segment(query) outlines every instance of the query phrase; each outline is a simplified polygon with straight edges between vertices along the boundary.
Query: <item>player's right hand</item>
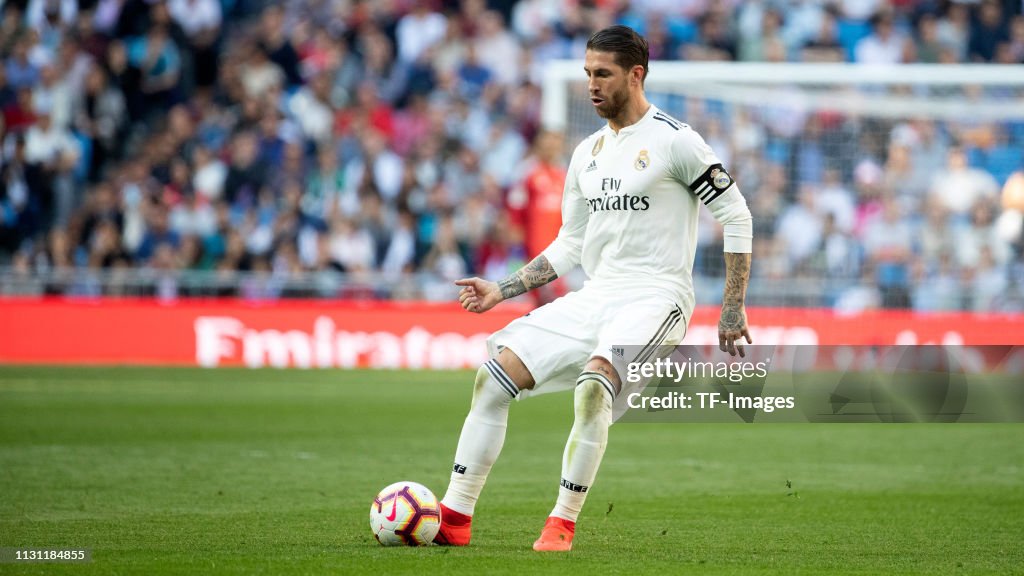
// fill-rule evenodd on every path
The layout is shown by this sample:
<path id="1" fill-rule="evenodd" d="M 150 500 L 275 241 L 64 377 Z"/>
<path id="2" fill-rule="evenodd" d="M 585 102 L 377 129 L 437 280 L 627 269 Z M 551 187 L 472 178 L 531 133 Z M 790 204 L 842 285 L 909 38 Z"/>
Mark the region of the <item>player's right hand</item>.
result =
<path id="1" fill-rule="evenodd" d="M 497 283 L 474 277 L 455 281 L 455 285 L 462 287 L 459 293 L 459 301 L 463 308 L 473 313 L 483 313 L 497 305 L 502 299 L 501 291 Z"/>

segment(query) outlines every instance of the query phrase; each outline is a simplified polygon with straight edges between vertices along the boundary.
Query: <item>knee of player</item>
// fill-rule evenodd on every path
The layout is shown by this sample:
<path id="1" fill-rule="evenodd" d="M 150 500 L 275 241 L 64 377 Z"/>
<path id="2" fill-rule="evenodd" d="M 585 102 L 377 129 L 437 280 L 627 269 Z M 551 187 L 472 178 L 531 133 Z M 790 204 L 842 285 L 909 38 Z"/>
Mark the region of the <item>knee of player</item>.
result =
<path id="1" fill-rule="evenodd" d="M 612 394 L 605 384 L 594 378 L 581 377 L 576 387 L 574 398 L 574 410 L 577 419 L 587 422 L 598 420 L 606 415 L 610 416 L 612 404 Z"/>
<path id="2" fill-rule="evenodd" d="M 483 400 L 489 403 L 499 402 L 500 403 L 509 402 L 517 396 L 518 389 L 501 369 L 496 361 L 492 360 L 479 367 L 474 383 L 472 406 Z"/>

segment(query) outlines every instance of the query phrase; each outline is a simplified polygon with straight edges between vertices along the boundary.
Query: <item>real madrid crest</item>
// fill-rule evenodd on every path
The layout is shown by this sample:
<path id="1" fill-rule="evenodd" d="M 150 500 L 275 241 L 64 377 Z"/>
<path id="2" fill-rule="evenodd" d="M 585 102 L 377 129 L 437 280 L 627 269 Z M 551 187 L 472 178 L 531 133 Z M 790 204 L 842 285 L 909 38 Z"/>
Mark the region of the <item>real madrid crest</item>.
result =
<path id="1" fill-rule="evenodd" d="M 635 161 L 634 166 L 636 170 L 641 171 L 646 169 L 650 165 L 650 161 L 648 152 L 646 149 L 642 149 L 639 153 Z"/>
<path id="2" fill-rule="evenodd" d="M 725 171 L 715 168 L 710 172 L 711 182 L 716 189 L 726 189 L 731 183 L 731 177 Z"/>
<path id="3" fill-rule="evenodd" d="M 592 150 L 592 156 L 596 156 L 602 150 L 604 139 L 603 134 L 596 142 Z"/>

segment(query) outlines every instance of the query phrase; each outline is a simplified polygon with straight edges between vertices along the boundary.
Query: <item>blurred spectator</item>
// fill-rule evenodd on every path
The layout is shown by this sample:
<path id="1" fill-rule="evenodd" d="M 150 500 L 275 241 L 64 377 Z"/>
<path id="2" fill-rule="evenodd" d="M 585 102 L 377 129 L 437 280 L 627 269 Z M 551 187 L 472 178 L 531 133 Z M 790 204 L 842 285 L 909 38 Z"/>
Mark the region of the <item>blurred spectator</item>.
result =
<path id="1" fill-rule="evenodd" d="M 372 269 L 375 263 L 375 247 L 371 236 L 351 219 L 343 216 L 337 216 L 331 223 L 329 244 L 331 263 L 343 272 L 364 272 Z"/>
<path id="2" fill-rule="evenodd" d="M 934 121 L 923 119 L 916 119 L 908 123 L 898 125 L 893 128 L 891 141 L 909 147 L 911 152 L 911 158 L 910 162 L 915 171 L 915 179 L 929 179 L 946 165 L 947 159 L 947 151 L 950 145 L 947 137 L 939 131 Z"/>
<path id="3" fill-rule="evenodd" d="M 183 195 L 182 200 L 172 208 L 169 217 L 169 227 L 182 238 L 195 237 L 206 237 L 215 232 L 217 223 L 215 211 L 209 202 L 203 197 L 194 193 L 190 190 Z"/>
<path id="4" fill-rule="evenodd" d="M 488 141 L 481 153 L 481 167 L 483 174 L 494 179 L 501 188 L 508 188 L 517 178 L 521 178 L 518 165 L 527 150 L 527 145 L 520 133 L 514 129 L 507 121 L 499 120 L 492 124 Z"/>
<path id="5" fill-rule="evenodd" d="M 776 234 L 783 243 L 791 266 L 795 268 L 801 267 L 805 261 L 821 243 L 823 231 L 823 221 L 815 207 L 815 192 L 808 187 L 801 190 L 799 194 L 799 202 L 794 204 L 784 211 L 779 219 Z"/>
<path id="6" fill-rule="evenodd" d="M 245 208 L 254 206 L 257 201 L 257 197 L 266 181 L 268 167 L 261 164 L 258 157 L 258 141 L 256 136 L 248 131 L 235 136 L 232 140 L 231 151 L 231 158 L 224 184 L 224 199 L 230 204 Z"/>
<path id="7" fill-rule="evenodd" d="M 968 46 L 969 57 L 972 61 L 981 62 L 990 62 L 994 60 L 997 47 L 1002 43 L 1009 41 L 1009 32 L 1007 23 L 1003 16 L 1003 9 L 999 0 L 982 0 L 977 18 L 971 25 Z"/>
<path id="8" fill-rule="evenodd" d="M 11 253 L 17 252 L 23 240 L 32 238 L 48 224 L 42 220 L 52 209 L 45 200 L 50 200 L 38 192 L 43 188 L 40 181 L 43 176 L 39 168 L 26 162 L 24 137 L 15 136 L 10 156 L 5 159 L 0 176 L 0 251 Z"/>
<path id="9" fill-rule="evenodd" d="M 110 221 L 102 221 L 97 226 L 93 234 L 89 235 L 90 241 L 86 244 L 89 249 L 88 255 L 89 267 L 95 269 L 108 269 L 120 264 L 124 264 L 130 261 L 128 254 L 124 251 L 120 243 L 120 236 L 116 225 Z"/>
<path id="10" fill-rule="evenodd" d="M 317 143 L 326 144 L 332 133 L 332 128 L 334 121 L 334 112 L 330 102 L 330 95 L 331 87 L 330 80 L 324 72 L 312 77 L 307 85 L 299 89 L 290 99 L 288 105 L 289 111 L 296 121 L 300 129 L 305 137 Z"/>
<path id="11" fill-rule="evenodd" d="M 37 267 L 43 272 L 49 272 L 55 280 L 70 273 L 74 265 L 72 257 L 73 248 L 66 230 L 62 228 L 54 228 L 48 234 L 45 248 L 38 255 Z M 60 286 L 56 284 L 48 288 L 48 294 L 60 293 Z"/>
<path id="12" fill-rule="evenodd" d="M 790 48 L 806 47 L 810 43 L 814 42 L 833 43 L 836 35 L 836 27 L 834 7 L 830 5 L 812 0 L 791 0 L 780 15 L 782 16 L 783 36 L 786 45 Z M 835 48 L 841 47 L 837 42 Z M 825 48 L 823 43 L 819 48 Z"/>
<path id="13" fill-rule="evenodd" d="M 984 244 L 980 249 L 976 264 L 967 270 L 967 274 L 971 281 L 971 298 L 970 309 L 976 311 L 987 311 L 999 309 L 998 301 L 1006 291 L 1008 283 L 1007 269 L 998 262 L 993 252 L 993 248 Z"/>
<path id="14" fill-rule="evenodd" d="M 855 62 L 866 64 L 897 64 L 907 60 L 907 55 L 910 45 L 907 38 L 902 34 L 895 30 L 892 16 L 888 11 L 875 14 L 871 19 L 872 33 L 859 41 L 855 49 Z"/>
<path id="15" fill-rule="evenodd" d="M 30 41 L 27 34 L 20 34 L 14 44 L 10 55 L 6 60 L 6 77 L 9 84 L 13 89 L 35 86 L 39 79 L 39 67 L 29 60 L 29 53 Z"/>
<path id="16" fill-rule="evenodd" d="M 101 183 L 95 187 L 87 197 L 83 209 L 82 219 L 79 225 L 78 241 L 82 244 L 91 245 L 95 242 L 95 237 L 99 228 L 108 224 L 112 226 L 117 244 L 116 248 L 120 249 L 120 240 L 124 227 L 124 216 L 117 198 L 115 191 L 109 183 Z"/>
<path id="17" fill-rule="evenodd" d="M 965 3 L 952 2 L 945 4 L 945 12 L 940 18 L 937 24 L 937 39 L 943 47 L 949 50 L 954 57 L 953 62 L 964 62 L 967 58 L 969 37 L 971 28 L 969 7 Z"/>
<path id="18" fill-rule="evenodd" d="M 35 87 L 32 94 L 33 107 L 49 109 L 50 120 L 58 129 L 66 129 L 70 127 L 72 112 L 72 91 L 58 70 L 52 65 L 46 65 L 40 71 L 39 83 Z"/>
<path id="19" fill-rule="evenodd" d="M 353 99 L 352 93 L 362 74 L 362 62 L 343 38 L 333 39 L 324 63 L 326 67 L 322 69 L 312 66 L 308 67 L 304 72 L 304 76 L 308 78 L 321 73 L 327 73 L 335 76 L 331 92 L 331 101 L 342 106 L 350 104 Z M 321 33 L 327 35 L 326 31 Z"/>
<path id="20" fill-rule="evenodd" d="M 42 103 L 35 109 L 36 123 L 29 128 L 25 135 L 25 162 L 38 166 L 42 173 L 38 183 L 44 189 L 39 192 L 52 194 L 54 205 L 53 223 L 61 227 L 67 224 L 78 201 L 76 197 L 72 173 L 79 159 L 80 149 L 77 141 L 68 130 L 53 123 L 51 117 L 51 110 L 47 103 Z"/>
<path id="21" fill-rule="evenodd" d="M 30 87 L 24 86 L 18 89 L 15 95 L 14 101 L 8 104 L 3 111 L 5 128 L 11 131 L 18 133 L 23 132 L 36 122 L 36 115 L 33 110 L 32 91 Z"/>
<path id="22" fill-rule="evenodd" d="M 555 27 L 549 26 L 539 31 L 530 55 L 530 68 L 528 72 L 530 81 L 537 85 L 542 85 L 546 66 L 551 60 L 568 59 L 572 55 L 570 42 L 564 37 L 556 33 Z M 672 55 L 677 53 L 676 45 L 665 45 L 664 50 L 672 50 L 663 56 L 664 59 L 671 59 Z"/>
<path id="23" fill-rule="evenodd" d="M 521 79 L 521 53 L 520 44 L 506 28 L 503 18 L 499 12 L 489 11 L 484 13 L 481 17 L 474 47 L 477 56 L 481 64 L 490 70 L 499 84 L 508 85 L 515 85 Z"/>
<path id="24" fill-rule="evenodd" d="M 358 213 L 360 206 L 358 195 L 355 190 L 346 188 L 345 173 L 339 165 L 335 152 L 329 147 L 323 147 L 318 150 L 316 168 L 309 178 L 306 188 L 301 197 L 301 209 L 306 216 L 325 225 L 334 220 L 335 215 L 341 214 L 351 218 Z"/>
<path id="25" fill-rule="evenodd" d="M 257 44 L 249 49 L 249 58 L 242 66 L 240 71 L 242 83 L 246 94 L 249 98 L 256 98 L 260 97 L 270 90 L 282 87 L 286 79 L 285 75 L 281 68 L 269 58 L 269 51 L 267 47 L 261 44 Z"/>
<path id="26" fill-rule="evenodd" d="M 425 51 L 435 45 L 445 37 L 447 22 L 444 16 L 439 13 L 431 11 L 429 0 L 415 0 L 411 11 L 400 19 L 396 29 L 398 56 L 402 61 L 409 63 L 416 61 Z"/>
<path id="27" fill-rule="evenodd" d="M 537 39 L 542 32 L 551 30 L 552 26 L 556 24 L 560 12 L 558 3 L 547 0 L 523 0 L 515 3 L 512 14 L 512 27 L 516 34 L 526 42 L 532 42 Z"/>
<path id="28" fill-rule="evenodd" d="M 7 82 L 6 68 L 0 65 L 0 110 L 5 109 L 16 102 L 16 92 Z"/>
<path id="29" fill-rule="evenodd" d="M 801 59 L 808 62 L 841 62 L 845 60 L 845 56 L 842 45 L 838 39 L 836 28 L 836 21 L 832 13 L 828 11 L 823 11 L 820 18 L 820 22 L 817 28 L 802 44 Z M 804 2 L 803 5 L 811 4 L 811 2 Z"/>
<path id="30" fill-rule="evenodd" d="M 181 58 L 179 50 L 169 36 L 168 30 L 160 25 L 150 28 L 146 35 L 131 42 L 128 47 L 128 61 L 140 71 L 139 89 L 144 96 L 142 111 L 144 116 L 156 115 L 174 103 L 178 97 L 175 93 L 181 74 Z"/>
<path id="31" fill-rule="evenodd" d="M 286 135 L 290 136 L 292 126 L 288 123 L 282 124 L 282 115 L 273 105 L 265 105 L 258 122 L 259 142 L 259 149 L 258 156 L 261 163 L 270 166 L 281 166 L 284 160 L 285 150 L 287 146 Z"/>
<path id="32" fill-rule="evenodd" d="M 369 185 L 376 189 L 385 201 L 392 202 L 396 199 L 400 190 L 403 171 L 403 160 L 388 148 L 384 136 L 379 132 L 373 129 L 365 131 L 360 140 L 361 152 L 357 157 L 352 159 L 345 168 L 346 187 L 352 191 L 360 189 L 363 185 Z"/>
<path id="33" fill-rule="evenodd" d="M 939 36 L 939 22 L 935 15 L 930 13 L 925 13 L 919 18 L 916 29 L 916 51 L 917 61 L 922 63 L 935 64 L 941 62 L 943 50 L 951 47 L 942 43 Z"/>
<path id="34" fill-rule="evenodd" d="M 893 143 L 888 147 L 888 156 L 883 167 L 884 173 L 882 181 L 883 187 L 892 192 L 907 205 L 916 207 L 927 193 L 930 183 L 926 174 L 914 168 L 912 155 L 909 147 Z"/>
<path id="35" fill-rule="evenodd" d="M 0 53 L 6 56 L 12 54 L 12 49 L 19 40 L 21 40 L 26 30 L 24 19 L 24 3 L 18 2 L 5 2 L 2 8 L 2 15 L 0 21 Z"/>
<path id="36" fill-rule="evenodd" d="M 408 65 L 395 61 L 394 50 L 391 40 L 378 30 L 370 28 L 366 34 L 361 36 L 357 44 L 357 49 L 361 51 L 363 62 L 363 71 L 361 83 L 368 83 L 375 87 L 377 96 L 388 104 L 395 104 L 404 96 L 408 79 Z"/>
<path id="37" fill-rule="evenodd" d="M 476 268 L 481 271 L 481 275 L 485 278 L 497 281 L 506 277 L 528 263 L 523 238 L 522 228 L 514 225 L 503 216 L 499 216 L 480 246 Z"/>
<path id="38" fill-rule="evenodd" d="M 415 216 L 407 210 L 399 210 L 397 221 L 385 253 L 381 261 L 381 269 L 386 275 L 393 276 L 405 272 L 411 271 L 416 253 Z"/>
<path id="39" fill-rule="evenodd" d="M 770 45 L 781 46 L 785 50 L 781 34 L 782 16 L 773 9 L 766 9 L 763 13 L 759 29 L 752 34 L 741 35 L 738 46 L 738 59 L 744 61 L 766 61 Z"/>
<path id="40" fill-rule="evenodd" d="M 445 299 L 449 291 L 448 287 L 451 283 L 467 274 L 469 267 L 455 236 L 453 222 L 450 215 L 445 215 L 439 219 L 432 245 L 423 260 L 423 269 L 433 275 L 435 279 L 428 289 L 427 296 L 432 299 Z"/>
<path id="41" fill-rule="evenodd" d="M 826 218 L 830 216 L 834 219 L 833 226 L 837 232 L 848 233 L 853 230 L 856 218 L 856 203 L 852 192 L 845 187 L 842 183 L 839 171 L 833 168 L 824 170 L 824 177 L 821 187 L 816 196 L 815 206 L 819 214 Z"/>
<path id="42" fill-rule="evenodd" d="M 1001 63 L 1005 64 L 1018 63 L 1016 64 L 1024 63 L 1024 15 L 1017 15 L 1012 18 L 1009 27 L 1009 40 L 997 48 L 997 52 L 1003 56 L 996 59 Z"/>
<path id="43" fill-rule="evenodd" d="M 300 74 L 299 57 L 297 52 L 286 33 L 284 18 L 285 14 L 282 6 L 271 4 L 263 11 L 260 22 L 259 41 L 265 50 L 270 60 L 277 65 L 284 74 L 288 86 L 294 86 L 302 84 L 302 78 Z"/>
<path id="44" fill-rule="evenodd" d="M 910 306 L 910 270 L 913 254 L 913 229 L 910 223 L 903 215 L 901 205 L 892 197 L 886 196 L 882 201 L 882 211 L 880 217 L 872 221 L 865 230 L 863 240 L 867 257 L 876 274 L 877 284 L 881 291 L 882 305 L 887 308 L 906 308 Z"/>
<path id="45" fill-rule="evenodd" d="M 728 61 L 736 59 L 736 45 L 728 29 L 727 24 L 720 15 L 712 13 L 706 13 L 700 20 L 697 37 L 694 43 L 684 45 L 681 50 L 683 59 L 702 61 Z"/>
<path id="46" fill-rule="evenodd" d="M 127 47 L 122 41 L 113 41 L 107 48 L 106 66 L 113 84 L 125 97 L 126 111 L 131 122 L 140 121 L 143 117 L 145 98 L 141 90 L 141 71 L 129 61 Z"/>
<path id="47" fill-rule="evenodd" d="M 849 278 L 855 277 L 860 268 L 861 260 L 860 246 L 850 233 L 841 229 L 838 225 L 834 214 L 829 213 L 824 216 L 821 251 L 823 272 L 830 277 Z"/>
<path id="48" fill-rule="evenodd" d="M 937 265 L 941 258 L 954 253 L 955 249 L 955 235 L 951 233 L 952 225 L 948 210 L 937 198 L 931 198 L 924 204 L 924 221 L 920 223 L 919 227 L 915 235 L 916 243 L 916 251 L 924 265 L 929 268 Z"/>
<path id="49" fill-rule="evenodd" d="M 192 186 L 196 193 L 205 197 L 207 202 L 211 202 L 221 198 L 227 175 L 227 167 L 205 147 L 199 146 L 194 150 L 192 159 L 194 172 Z"/>
<path id="50" fill-rule="evenodd" d="M 90 145 L 88 176 L 89 181 L 97 183 L 104 174 L 104 170 L 109 162 L 120 157 L 122 139 L 124 138 L 128 119 L 124 96 L 118 88 L 109 84 L 106 72 L 101 67 L 93 66 L 87 75 L 83 92 L 74 95 L 72 112 L 75 129 L 82 136 L 88 138 Z"/>
<path id="51" fill-rule="evenodd" d="M 998 184 L 992 176 L 984 171 L 968 165 L 966 154 L 962 148 L 954 146 L 950 148 L 947 154 L 947 163 L 945 169 L 935 174 L 932 180 L 930 191 L 943 205 L 955 215 L 966 215 L 969 209 L 980 199 L 993 199 L 998 192 Z"/>
<path id="52" fill-rule="evenodd" d="M 459 81 L 459 95 L 468 100 L 474 100 L 480 97 L 493 78 L 492 68 L 480 62 L 478 55 L 478 50 L 475 45 L 471 44 L 466 47 L 465 57 L 462 63 L 457 69 L 456 73 Z"/>
<path id="53" fill-rule="evenodd" d="M 842 14 L 845 18 L 855 21 L 865 21 L 878 12 L 879 8 L 885 5 L 885 0 L 840 0 L 838 4 Z"/>
<path id="54" fill-rule="evenodd" d="M 955 266 L 951 252 L 943 251 L 938 254 L 938 259 L 934 262 L 919 261 L 915 263 L 914 270 L 916 287 L 913 293 L 912 302 L 914 310 L 926 312 L 960 310 L 963 306 L 963 296 L 962 283 Z"/>
<path id="55" fill-rule="evenodd" d="M 403 144 L 410 144 L 403 139 L 408 138 L 415 139 L 417 134 L 397 134 L 394 125 L 394 112 L 390 104 L 381 100 L 375 85 L 365 81 L 357 86 L 354 100 L 347 109 L 338 113 L 335 119 L 335 131 L 343 135 L 350 135 L 360 136 L 359 132 L 366 129 L 372 129 L 378 131 L 388 140 L 400 138 Z M 422 104 L 422 98 L 418 98 L 416 104 Z"/>
<path id="56" fill-rule="evenodd" d="M 169 10 L 171 15 L 187 36 L 189 48 L 193 56 L 194 66 L 192 82 L 197 88 L 204 89 L 212 88 L 218 75 L 219 54 L 217 50 L 222 20 L 221 2 L 217 0 L 169 0 Z"/>
<path id="57" fill-rule="evenodd" d="M 956 253 L 959 264 L 963 267 L 969 269 L 976 268 L 981 262 L 983 252 L 988 251 L 987 257 L 995 264 L 1004 265 L 1010 258 L 1010 248 L 1005 239 L 1001 238 L 994 224 L 992 201 L 987 199 L 980 199 L 971 206 L 969 224 L 961 229 L 956 237 Z"/>
<path id="58" fill-rule="evenodd" d="M 165 207 L 157 203 L 152 203 L 146 207 L 146 231 L 139 246 L 135 253 L 135 259 L 142 264 L 150 263 L 156 266 L 170 266 L 174 252 L 179 246 L 181 239 L 181 235 L 170 227 L 168 211 Z M 169 254 L 164 252 L 170 250 Z"/>

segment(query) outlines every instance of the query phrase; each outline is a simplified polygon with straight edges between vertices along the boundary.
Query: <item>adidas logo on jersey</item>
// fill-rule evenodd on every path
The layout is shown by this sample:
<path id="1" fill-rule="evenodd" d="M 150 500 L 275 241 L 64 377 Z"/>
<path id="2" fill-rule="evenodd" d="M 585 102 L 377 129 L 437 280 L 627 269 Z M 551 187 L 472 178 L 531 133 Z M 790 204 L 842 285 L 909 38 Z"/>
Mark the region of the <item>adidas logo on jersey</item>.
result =
<path id="1" fill-rule="evenodd" d="M 592 160 L 592 161 L 585 170 L 585 173 L 593 171 L 597 169 L 596 160 Z"/>

